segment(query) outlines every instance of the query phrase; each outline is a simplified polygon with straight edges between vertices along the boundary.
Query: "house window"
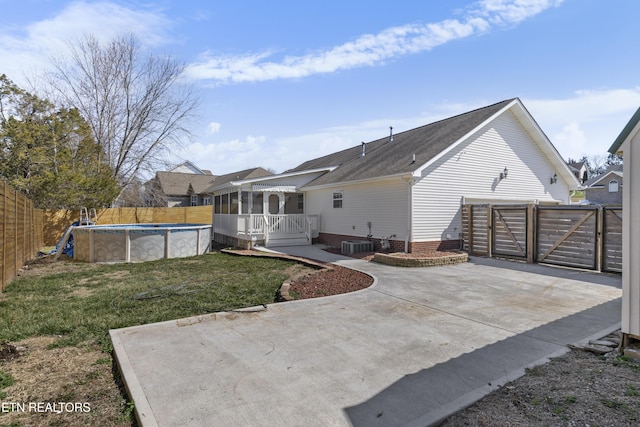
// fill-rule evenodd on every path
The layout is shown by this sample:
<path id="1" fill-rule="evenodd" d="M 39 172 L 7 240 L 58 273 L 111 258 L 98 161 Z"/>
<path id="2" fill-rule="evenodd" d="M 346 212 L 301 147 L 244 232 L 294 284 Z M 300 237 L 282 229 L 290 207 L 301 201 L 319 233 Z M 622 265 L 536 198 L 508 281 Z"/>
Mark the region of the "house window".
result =
<path id="1" fill-rule="evenodd" d="M 196 195 L 192 195 L 191 198 L 191 206 L 197 206 L 198 198 L 198 196 Z"/>
<path id="2" fill-rule="evenodd" d="M 211 202 L 211 198 L 210 197 L 207 197 L 203 198 L 203 205 L 208 206 L 212 204 Z"/>
<path id="3" fill-rule="evenodd" d="M 342 208 L 343 206 L 343 193 L 342 191 L 338 191 L 333 193 L 333 208 Z"/>
<path id="4" fill-rule="evenodd" d="M 610 181 L 609 182 L 609 192 L 618 192 L 619 190 L 619 184 L 617 180 L 612 180 Z"/>

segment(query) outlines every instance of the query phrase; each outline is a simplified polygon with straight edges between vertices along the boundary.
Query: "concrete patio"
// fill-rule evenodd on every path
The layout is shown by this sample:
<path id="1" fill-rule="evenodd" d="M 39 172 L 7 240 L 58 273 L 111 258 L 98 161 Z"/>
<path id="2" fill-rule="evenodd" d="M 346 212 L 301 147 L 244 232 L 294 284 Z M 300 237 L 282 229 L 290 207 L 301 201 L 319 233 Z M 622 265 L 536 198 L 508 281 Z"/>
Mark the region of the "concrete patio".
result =
<path id="1" fill-rule="evenodd" d="M 240 311 L 220 313 L 111 331 L 116 357 L 143 426 L 209 426 L 213 425 L 264 426 L 430 426 L 523 373 L 525 368 L 566 352 L 566 344 L 603 336 L 620 326 L 620 276 L 616 276 L 473 257 L 469 263 L 451 266 L 411 269 L 375 264 L 334 255 L 309 246 L 278 249 L 290 254 L 337 263 L 369 273 L 376 278 L 373 287 L 350 294 L 276 304 Z"/>

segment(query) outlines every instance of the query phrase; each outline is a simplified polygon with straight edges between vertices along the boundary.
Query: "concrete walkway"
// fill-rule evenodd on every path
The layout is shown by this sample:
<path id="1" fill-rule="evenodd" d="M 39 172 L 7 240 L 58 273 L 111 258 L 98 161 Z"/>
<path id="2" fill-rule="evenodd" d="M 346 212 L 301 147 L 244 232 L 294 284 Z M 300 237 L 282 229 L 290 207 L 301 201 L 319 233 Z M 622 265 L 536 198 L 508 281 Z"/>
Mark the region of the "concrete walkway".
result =
<path id="1" fill-rule="evenodd" d="M 604 336 L 620 326 L 620 277 L 475 257 L 468 263 L 451 266 L 411 269 L 377 264 L 330 254 L 315 247 L 281 248 L 289 254 L 333 262 L 370 273 L 377 279 L 371 288 L 349 294 L 276 304 L 240 312 L 220 313 L 111 331 L 116 356 L 142 426 L 431 426 L 523 373 L 525 368 L 567 352 L 566 344 Z"/>

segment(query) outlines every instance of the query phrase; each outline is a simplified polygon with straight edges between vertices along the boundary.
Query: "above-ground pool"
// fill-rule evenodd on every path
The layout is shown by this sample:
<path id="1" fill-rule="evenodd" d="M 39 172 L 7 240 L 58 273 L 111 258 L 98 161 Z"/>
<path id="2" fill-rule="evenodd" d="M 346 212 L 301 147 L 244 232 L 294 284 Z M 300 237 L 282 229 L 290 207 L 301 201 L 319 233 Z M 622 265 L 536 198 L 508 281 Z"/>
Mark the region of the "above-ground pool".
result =
<path id="1" fill-rule="evenodd" d="M 89 262 L 135 262 L 156 260 L 166 258 L 174 258 L 194 256 L 205 253 L 210 249 L 212 225 L 200 224 L 119 224 L 111 225 L 78 226 L 74 228 L 74 259 Z"/>

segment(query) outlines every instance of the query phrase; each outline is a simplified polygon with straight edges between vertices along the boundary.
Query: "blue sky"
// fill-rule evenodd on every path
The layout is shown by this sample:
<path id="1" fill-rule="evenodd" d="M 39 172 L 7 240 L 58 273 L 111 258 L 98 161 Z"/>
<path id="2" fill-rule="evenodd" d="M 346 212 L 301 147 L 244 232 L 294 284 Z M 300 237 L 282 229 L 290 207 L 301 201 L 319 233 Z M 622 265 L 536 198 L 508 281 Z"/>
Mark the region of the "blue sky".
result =
<path id="1" fill-rule="evenodd" d="M 603 155 L 640 103 L 640 60 L 636 52 L 640 35 L 640 2 L 636 0 L 437 0 L 380 2 L 325 0 L 321 2 L 236 0 L 232 1 L 118 1 L 0 0 L 0 72 L 22 85 L 47 66 L 47 57 L 64 53 L 67 41 L 89 33 L 105 40 L 123 32 L 134 32 L 147 48 L 158 54 L 169 54 L 187 65 L 185 77 L 194 85 L 201 100 L 199 119 L 189 125 L 194 137 L 170 160 L 190 160 L 217 175 L 260 165 L 281 172 L 312 158 L 386 136 L 391 125 L 396 133 L 505 99 L 519 97 L 564 158 Z"/>

